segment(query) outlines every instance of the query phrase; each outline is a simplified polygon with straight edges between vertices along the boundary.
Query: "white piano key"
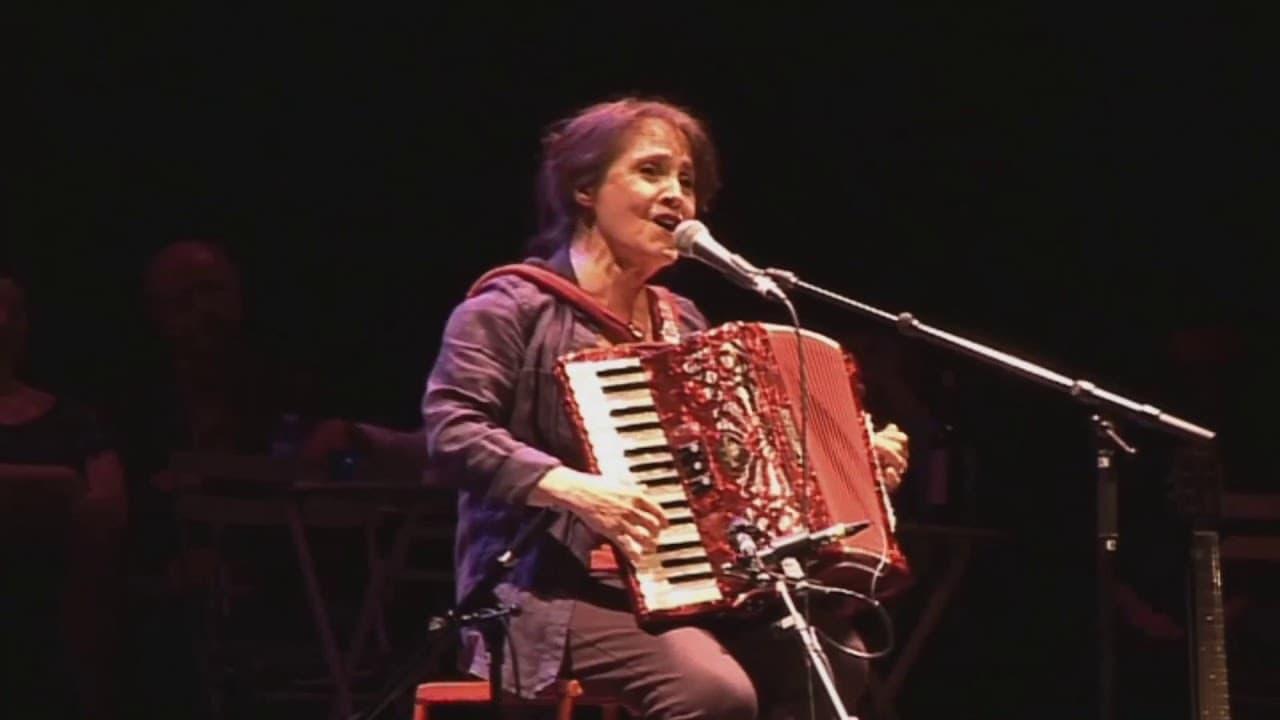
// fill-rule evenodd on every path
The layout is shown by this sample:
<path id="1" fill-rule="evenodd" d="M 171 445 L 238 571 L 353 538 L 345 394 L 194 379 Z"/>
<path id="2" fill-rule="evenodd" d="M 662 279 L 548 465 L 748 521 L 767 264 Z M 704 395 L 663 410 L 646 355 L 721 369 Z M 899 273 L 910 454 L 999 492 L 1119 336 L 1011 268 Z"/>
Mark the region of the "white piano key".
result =
<path id="1" fill-rule="evenodd" d="M 688 499 L 682 486 L 677 485 L 663 485 L 652 488 L 646 489 L 645 494 L 652 501 L 658 504 L 679 501 L 687 503 Z"/>
<path id="2" fill-rule="evenodd" d="M 652 408 L 656 406 L 651 390 L 647 387 L 623 391 L 605 393 L 601 390 L 598 391 L 600 396 L 605 401 L 608 410 L 630 408 L 640 406 Z"/>
<path id="3" fill-rule="evenodd" d="M 630 472 L 630 476 L 635 482 L 642 483 L 671 479 L 675 482 L 679 482 L 679 478 L 675 470 L 674 465 L 670 467 L 658 467 L 650 469 Z"/>
<path id="4" fill-rule="evenodd" d="M 659 551 L 652 554 L 652 556 L 660 566 L 663 561 L 682 560 L 700 558 L 706 558 L 707 554 L 705 548 L 700 546 L 667 551 Z"/>
<path id="5" fill-rule="evenodd" d="M 670 521 L 672 521 L 689 518 L 693 517 L 692 509 L 687 506 L 682 507 L 663 508 L 664 516 Z"/>
<path id="6" fill-rule="evenodd" d="M 635 425 L 643 423 L 655 423 L 660 422 L 660 417 L 656 412 L 650 411 L 639 412 L 616 416 L 610 415 L 611 419 L 619 426 L 631 425 Z"/>
<path id="7" fill-rule="evenodd" d="M 660 546 L 680 543 L 702 542 L 696 524 L 688 524 L 672 525 L 660 531 L 658 538 L 658 543 Z"/>
<path id="8" fill-rule="evenodd" d="M 643 383 L 647 385 L 647 374 L 642 371 L 639 371 L 625 375 L 610 376 L 606 378 L 600 378 L 600 386 L 606 395 L 611 394 L 615 388 L 622 386 L 633 385 L 637 383 Z"/>
<path id="9" fill-rule="evenodd" d="M 669 444 L 663 429 L 657 428 L 634 432 L 618 433 L 625 450 L 647 447 L 658 446 L 666 448 Z"/>
<path id="10" fill-rule="evenodd" d="M 666 582 L 657 582 L 641 587 L 641 594 L 645 599 L 645 603 L 650 610 L 662 610 L 673 609 L 706 602 L 720 601 L 723 597 L 714 579 L 709 578 L 676 586 Z"/>

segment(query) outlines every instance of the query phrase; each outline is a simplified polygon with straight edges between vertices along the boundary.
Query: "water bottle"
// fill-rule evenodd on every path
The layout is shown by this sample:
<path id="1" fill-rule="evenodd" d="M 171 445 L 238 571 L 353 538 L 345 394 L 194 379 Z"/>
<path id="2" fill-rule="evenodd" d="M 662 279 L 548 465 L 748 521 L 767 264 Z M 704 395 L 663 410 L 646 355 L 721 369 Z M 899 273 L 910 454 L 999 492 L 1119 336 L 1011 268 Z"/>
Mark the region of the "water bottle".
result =
<path id="1" fill-rule="evenodd" d="M 300 451 L 305 432 L 301 416 L 293 412 L 286 412 L 281 414 L 270 447 L 270 456 L 279 459 L 288 459 L 295 458 Z"/>

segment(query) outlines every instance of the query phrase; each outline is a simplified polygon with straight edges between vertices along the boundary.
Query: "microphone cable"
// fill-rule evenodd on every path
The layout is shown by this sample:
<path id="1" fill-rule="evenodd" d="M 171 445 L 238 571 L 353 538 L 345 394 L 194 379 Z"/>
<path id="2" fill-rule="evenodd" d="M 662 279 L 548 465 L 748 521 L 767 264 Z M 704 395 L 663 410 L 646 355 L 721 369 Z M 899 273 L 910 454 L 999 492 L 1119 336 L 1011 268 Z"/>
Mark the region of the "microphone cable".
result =
<path id="1" fill-rule="evenodd" d="M 796 339 L 797 371 L 799 375 L 800 397 L 799 459 L 801 487 L 800 508 L 803 528 L 805 532 L 811 532 L 809 525 L 810 501 L 809 494 L 809 463 L 808 430 L 810 411 L 809 386 L 805 355 L 803 330 L 796 308 L 784 291 L 778 290 L 778 299 L 785 307 L 790 317 L 793 330 Z M 816 718 L 816 694 L 814 684 L 815 671 L 811 666 L 806 674 L 807 700 L 810 719 Z M 802 598 L 803 612 L 806 622 L 812 627 L 812 608 L 809 595 L 807 592 Z M 761 271 L 756 271 L 758 275 L 773 280 Z M 806 655 L 806 665 L 811 663 Z"/>

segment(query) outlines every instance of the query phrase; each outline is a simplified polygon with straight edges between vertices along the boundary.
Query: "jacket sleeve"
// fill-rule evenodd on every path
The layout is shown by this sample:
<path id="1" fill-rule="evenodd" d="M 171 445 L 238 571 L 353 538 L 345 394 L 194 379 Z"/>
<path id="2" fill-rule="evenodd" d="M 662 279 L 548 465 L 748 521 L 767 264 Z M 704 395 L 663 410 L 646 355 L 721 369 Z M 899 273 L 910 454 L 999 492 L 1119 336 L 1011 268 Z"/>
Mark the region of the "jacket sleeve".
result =
<path id="1" fill-rule="evenodd" d="M 422 405 L 425 437 L 431 471 L 447 484 L 482 492 L 486 497 L 523 505 L 532 489 L 546 472 L 562 463 L 558 458 L 516 439 L 507 428 L 525 355 L 525 326 L 530 310 L 530 286 L 519 280 L 507 277 L 493 282 L 455 308 L 446 325 L 440 351 L 427 382 Z"/>

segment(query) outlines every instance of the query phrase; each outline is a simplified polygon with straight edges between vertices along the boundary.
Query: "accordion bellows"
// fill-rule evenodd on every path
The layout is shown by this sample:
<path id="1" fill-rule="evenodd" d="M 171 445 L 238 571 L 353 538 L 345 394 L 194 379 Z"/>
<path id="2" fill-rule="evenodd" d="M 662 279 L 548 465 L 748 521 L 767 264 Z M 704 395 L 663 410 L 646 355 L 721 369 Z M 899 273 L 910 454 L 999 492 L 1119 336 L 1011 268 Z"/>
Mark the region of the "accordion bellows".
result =
<path id="1" fill-rule="evenodd" d="M 871 450 L 866 419 L 853 390 L 857 370 L 852 358 L 834 341 L 816 333 L 760 323 L 728 323 L 692 336 L 678 345 L 626 345 L 582 351 L 562 358 L 556 370 L 593 472 L 637 481 L 663 509 L 670 524 L 659 537 L 658 549 L 633 568 L 622 562 L 640 622 L 651 622 L 744 608 L 758 597 L 759 586 L 738 570 L 739 553 L 731 538 L 745 526 L 763 541 L 846 522 L 869 521 L 867 529 L 820 548 L 807 562 L 807 573 L 816 579 L 873 596 L 889 594 L 909 581 L 909 566 L 895 538 L 893 512 Z"/>

